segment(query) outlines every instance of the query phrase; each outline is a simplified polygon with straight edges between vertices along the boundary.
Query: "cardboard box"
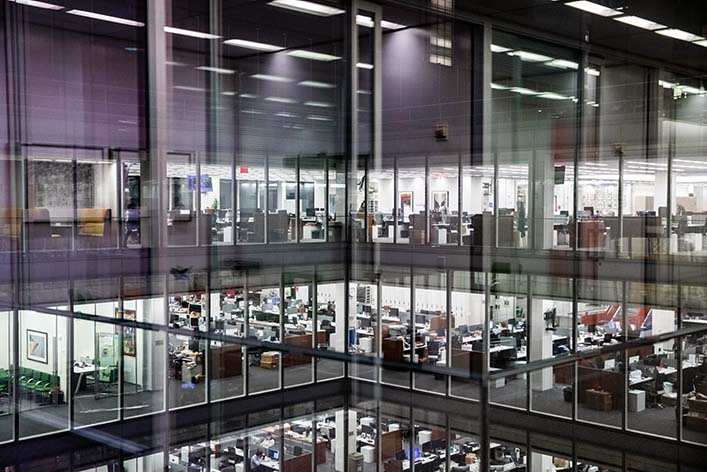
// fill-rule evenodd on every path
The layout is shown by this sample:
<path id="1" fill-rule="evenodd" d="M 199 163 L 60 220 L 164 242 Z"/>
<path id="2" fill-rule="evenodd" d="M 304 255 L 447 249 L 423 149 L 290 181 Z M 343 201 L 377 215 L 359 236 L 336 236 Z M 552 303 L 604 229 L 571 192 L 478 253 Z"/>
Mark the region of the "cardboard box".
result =
<path id="1" fill-rule="evenodd" d="M 593 390 L 595 389 L 590 389 L 586 391 L 586 402 L 589 408 L 596 410 L 603 411 L 610 411 L 612 408 L 612 394 L 608 392 Z"/>
<path id="2" fill-rule="evenodd" d="M 274 369 L 278 367 L 279 361 L 279 352 L 266 352 L 261 355 L 261 367 L 270 369 Z"/>

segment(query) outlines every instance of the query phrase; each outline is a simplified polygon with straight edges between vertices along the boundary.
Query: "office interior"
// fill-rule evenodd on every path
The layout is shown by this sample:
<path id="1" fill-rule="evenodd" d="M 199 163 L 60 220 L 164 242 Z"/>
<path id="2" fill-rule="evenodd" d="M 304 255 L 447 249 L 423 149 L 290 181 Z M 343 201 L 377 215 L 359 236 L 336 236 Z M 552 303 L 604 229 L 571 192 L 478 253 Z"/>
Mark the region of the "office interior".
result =
<path id="1" fill-rule="evenodd" d="M 570 279 L 459 271 L 446 272 L 388 267 L 376 278 L 348 284 L 350 317 L 345 318 L 346 284 L 332 267 L 292 272 L 287 269 L 246 272 L 236 276 L 226 271 L 221 281 L 213 277 L 208 288 L 197 275 L 188 285 L 168 278 L 153 283 L 163 295 L 97 298 L 118 291 L 115 280 L 89 281 L 73 306 L 78 316 L 71 316 L 67 305 L 48 304 L 39 311 L 3 312 L 2 330 L 17 333 L 20 369 L 17 389 L 12 389 L 13 346 L 4 347 L 0 364 L 2 370 L 4 439 L 25 438 L 86 426 L 190 406 L 340 379 L 344 376 L 344 363 L 334 355 L 350 353 L 349 375 L 356 380 L 473 402 L 481 400 L 477 376 L 483 372 L 498 373 L 536 361 L 557 361 L 551 366 L 490 381 L 490 402 L 496 405 L 705 445 L 707 438 L 699 425 L 706 372 L 704 332 L 604 354 L 599 349 L 629 340 L 672 333 L 680 327 L 700 327 L 707 322 L 707 308 L 698 303 L 676 310 L 678 296 L 702 294 L 700 287 Z M 137 281 L 127 280 L 121 290 L 131 292 Z M 321 356 L 300 352 L 297 348 L 322 350 Z M 562 363 L 562 358 L 577 353 L 583 358 Z M 483 362 L 486 338 L 489 346 L 488 367 Z M 19 429 L 11 427 L 16 415 Z M 360 356 L 371 358 L 358 364 Z"/>
<path id="2" fill-rule="evenodd" d="M 580 443 L 557 434 L 538 434 L 528 430 L 496 426 L 490 433 L 490 443 L 487 451 L 481 450 L 478 424 L 474 417 L 447 414 L 433 410 L 422 412 L 411 412 L 409 405 L 352 397 L 347 401 L 338 398 L 336 404 L 312 402 L 288 406 L 280 414 L 270 411 L 249 413 L 228 422 L 216 421 L 209 430 L 201 428 L 184 428 L 166 440 L 164 446 L 147 454 L 132 455 L 75 469 L 85 472 L 138 471 L 142 467 L 192 472 L 215 471 L 291 470 L 344 471 L 347 467 L 366 472 L 419 469 L 437 472 L 450 470 L 478 472 L 480 455 L 488 453 L 491 471 L 620 472 L 627 470 L 642 472 L 697 470 L 687 465 L 672 463 L 655 455 L 641 455 L 605 450 L 589 442 Z"/>
<path id="3" fill-rule="evenodd" d="M 0 121 L 0 167 L 8 190 L 0 199 L 0 247 L 12 284 L 0 316 L 0 389 L 0 444 L 206 405 L 346 380 L 475 405 L 488 397 L 493 406 L 685 444 L 707 445 L 705 333 L 694 333 L 626 349 L 621 343 L 703 326 L 707 321 L 700 257 L 707 251 L 707 161 L 704 156 L 704 85 L 699 44 L 574 11 L 566 0 L 535 6 L 549 13 L 497 19 L 453 13 L 496 5 L 486 0 L 463 6 L 435 0 L 422 9 L 410 5 L 364 4 L 355 12 L 340 2 L 325 2 L 330 14 L 317 15 L 267 2 L 91 1 L 90 9 L 134 20 L 130 24 L 67 12 L 80 1 L 55 10 L 20 0 L 1 3 L 0 24 L 9 45 L 0 55 L 0 98 L 8 106 Z M 481 437 L 430 413 L 385 410 L 374 404 L 247 428 L 221 450 L 210 436 L 193 454 L 181 444 L 162 455 L 125 460 L 125 469 L 172 467 L 177 470 L 250 467 L 251 453 L 262 447 L 264 467 L 339 469 L 350 460 L 336 443 L 338 424 L 355 417 L 356 442 L 342 449 L 362 454 L 361 470 L 474 471 Z M 634 470 L 638 466 L 610 464 L 499 434 L 489 455 L 497 469 Z M 536 35 L 547 17 L 578 31 Z M 632 38 L 620 47 L 593 47 L 600 37 Z M 589 40 L 565 41 L 587 27 Z M 508 373 L 536 362 L 545 364 L 529 372 Z M 133 271 L 153 274 L 150 281 L 132 277 Z M 491 374 L 487 393 L 476 380 Z M 82 280 L 120 272 L 114 280 Z M 515 32 L 514 23 L 538 21 Z M 627 0 L 636 15 L 645 7 Z"/>

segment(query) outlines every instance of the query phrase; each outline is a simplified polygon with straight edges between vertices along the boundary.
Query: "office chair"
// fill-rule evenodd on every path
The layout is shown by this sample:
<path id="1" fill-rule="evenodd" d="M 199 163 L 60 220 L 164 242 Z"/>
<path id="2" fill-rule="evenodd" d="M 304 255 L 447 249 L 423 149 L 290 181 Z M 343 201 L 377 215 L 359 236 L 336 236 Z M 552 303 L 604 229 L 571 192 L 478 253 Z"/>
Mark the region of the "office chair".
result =
<path id="1" fill-rule="evenodd" d="M 296 445 L 293 449 L 293 455 L 295 456 L 299 456 L 302 454 L 303 450 L 301 446 Z"/>

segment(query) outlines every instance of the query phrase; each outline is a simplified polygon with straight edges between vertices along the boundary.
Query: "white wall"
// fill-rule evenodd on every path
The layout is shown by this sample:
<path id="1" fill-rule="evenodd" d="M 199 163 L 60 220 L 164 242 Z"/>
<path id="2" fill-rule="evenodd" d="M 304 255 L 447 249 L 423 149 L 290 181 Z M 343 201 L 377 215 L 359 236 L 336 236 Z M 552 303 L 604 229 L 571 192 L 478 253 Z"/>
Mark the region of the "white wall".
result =
<path id="1" fill-rule="evenodd" d="M 12 355 L 12 342 L 13 338 L 11 335 L 11 324 L 12 314 L 9 312 L 0 312 L 0 340 L 4 340 L 0 345 L 0 369 L 8 369 L 11 363 L 10 359 Z"/>
<path id="2" fill-rule="evenodd" d="M 455 326 L 466 325 L 474 325 L 483 324 L 484 320 L 484 314 L 485 296 L 482 294 L 452 291 L 451 294 L 451 310 L 454 316 L 454 322 Z"/>

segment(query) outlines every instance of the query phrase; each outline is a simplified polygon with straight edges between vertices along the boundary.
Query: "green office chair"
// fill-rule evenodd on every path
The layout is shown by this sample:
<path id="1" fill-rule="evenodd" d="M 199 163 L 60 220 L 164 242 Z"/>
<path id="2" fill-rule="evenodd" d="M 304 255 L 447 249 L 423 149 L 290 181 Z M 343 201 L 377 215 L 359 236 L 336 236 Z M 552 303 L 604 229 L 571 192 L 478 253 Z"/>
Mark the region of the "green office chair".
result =
<path id="1" fill-rule="evenodd" d="M 10 380 L 10 374 L 9 370 L 5 369 L 0 369 L 0 393 L 7 393 L 9 392 Z"/>
<path id="2" fill-rule="evenodd" d="M 117 389 L 115 389 L 118 378 L 118 368 L 117 363 L 106 367 L 105 369 L 100 369 L 98 372 L 98 380 L 101 391 L 107 393 L 115 393 Z"/>

